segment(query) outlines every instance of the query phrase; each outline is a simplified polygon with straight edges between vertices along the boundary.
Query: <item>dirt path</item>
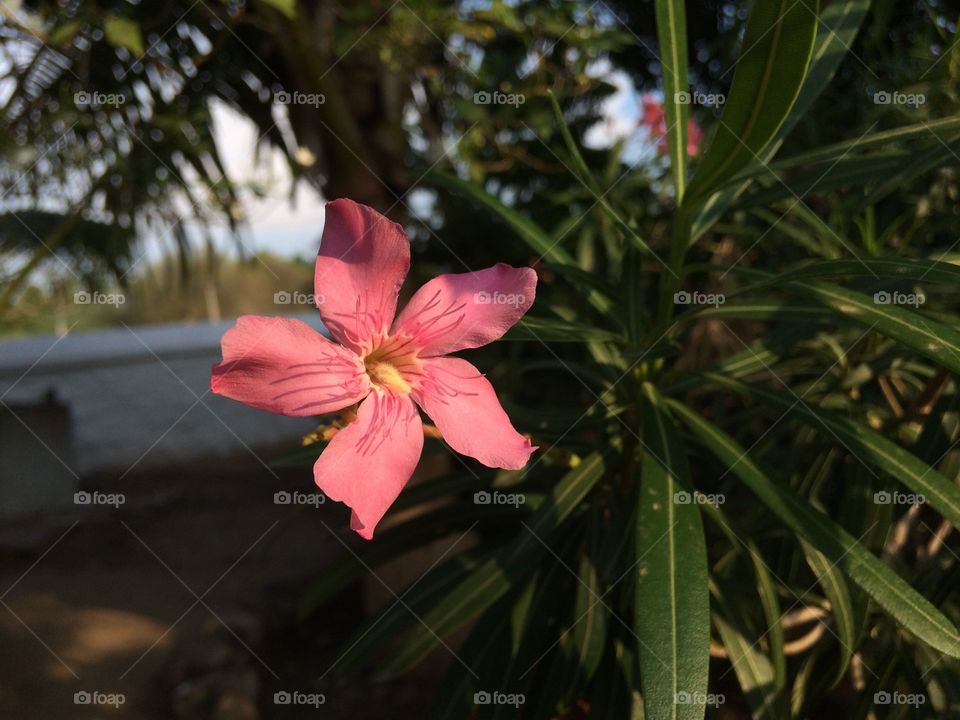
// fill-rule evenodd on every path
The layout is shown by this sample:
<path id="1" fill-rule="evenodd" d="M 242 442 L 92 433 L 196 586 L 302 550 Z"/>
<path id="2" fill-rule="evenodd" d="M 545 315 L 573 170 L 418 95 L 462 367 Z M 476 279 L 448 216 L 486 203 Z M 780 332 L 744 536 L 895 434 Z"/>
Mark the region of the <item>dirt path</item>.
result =
<path id="1" fill-rule="evenodd" d="M 76 515 L 0 525 L 0 718 L 123 718 L 133 720 L 184 718 L 244 719 L 298 717 L 350 718 L 383 717 L 382 708 L 391 707 L 390 717 L 417 716 L 413 709 L 423 700 L 415 682 L 379 687 L 338 687 L 316 680 L 339 655 L 345 635 L 360 617 L 362 604 L 357 589 L 343 597 L 315 627 L 301 628 L 293 622 L 293 608 L 304 580 L 319 573 L 343 548 L 324 525 L 337 530 L 346 520 L 346 510 L 337 504 L 315 507 L 274 504 L 274 493 L 283 489 L 310 490 L 309 471 L 285 471 L 276 478 L 261 467 L 250 465 L 127 479 L 122 489 L 128 501 L 117 510 L 87 510 Z M 314 707 L 274 706 L 271 695 L 279 690 L 325 697 L 321 716 Z"/>

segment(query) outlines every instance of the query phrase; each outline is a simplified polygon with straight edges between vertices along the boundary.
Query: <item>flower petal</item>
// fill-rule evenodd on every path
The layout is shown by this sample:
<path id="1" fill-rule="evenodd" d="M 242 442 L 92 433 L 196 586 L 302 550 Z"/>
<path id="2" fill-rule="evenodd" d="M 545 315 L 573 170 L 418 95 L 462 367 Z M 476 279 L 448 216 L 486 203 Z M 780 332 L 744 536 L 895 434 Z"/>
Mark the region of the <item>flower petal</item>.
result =
<path id="1" fill-rule="evenodd" d="M 413 296 L 395 321 L 392 331 L 394 335 L 412 336 L 421 349 L 419 354 L 424 357 L 443 355 L 463 349 L 479 347 L 499 338 L 523 316 L 534 301 L 537 277 L 532 268 L 515 268 L 505 264 L 499 265 L 475 272 L 441 275 L 425 283 Z"/>
<path id="2" fill-rule="evenodd" d="M 241 316 L 234 327 L 226 332 L 221 341 L 223 361 L 212 367 L 211 388 L 213 392 L 270 412 L 294 416 L 311 416 L 339 410 L 361 400 L 369 391 L 369 383 L 361 360 L 356 354 L 329 340 L 302 321 L 290 318 Z"/>
<path id="3" fill-rule="evenodd" d="M 351 527 L 366 539 L 371 539 L 375 528 L 414 472 L 422 451 L 423 433 L 419 414 L 410 397 L 376 389 L 359 406 L 357 419 L 335 435 L 314 466 L 315 481 L 322 491 L 333 500 L 343 502 L 352 509 Z"/>
<path id="4" fill-rule="evenodd" d="M 444 357 L 424 359 L 419 383 L 412 393 L 416 401 L 437 426 L 446 442 L 457 452 L 473 457 L 488 467 L 519 469 L 524 467 L 531 453 L 538 448 L 515 430 L 502 407 L 490 382 L 470 363 L 460 358 Z"/>
<path id="5" fill-rule="evenodd" d="M 410 257 L 409 242 L 402 228 L 371 208 L 346 199 L 339 199 L 326 204 L 325 223 L 315 269 L 315 296 L 322 319 L 335 339 L 363 355 L 387 332 L 395 314 L 399 289 L 409 269 Z"/>

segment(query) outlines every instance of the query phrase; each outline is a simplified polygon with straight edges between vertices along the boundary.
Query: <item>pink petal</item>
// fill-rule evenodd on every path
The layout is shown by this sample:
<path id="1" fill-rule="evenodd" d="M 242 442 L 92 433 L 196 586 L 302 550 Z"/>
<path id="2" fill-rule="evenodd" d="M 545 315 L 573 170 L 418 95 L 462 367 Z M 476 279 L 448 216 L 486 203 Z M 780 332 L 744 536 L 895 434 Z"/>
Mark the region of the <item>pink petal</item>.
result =
<path id="1" fill-rule="evenodd" d="M 369 391 L 369 382 L 360 359 L 356 354 L 329 340 L 305 323 L 297 319 L 254 316 L 241 316 L 234 327 L 226 332 L 221 341 L 223 361 L 212 367 L 211 388 L 213 392 L 270 412 L 294 416 L 317 415 L 342 409 L 362 399 Z"/>
<path id="2" fill-rule="evenodd" d="M 409 335 L 421 349 L 419 354 L 423 357 L 443 355 L 463 349 L 479 347 L 499 338 L 523 316 L 534 301 L 537 277 L 535 271 L 530 268 L 515 268 L 505 264 L 498 264 L 493 267 L 475 272 L 441 275 L 425 283 L 413 296 L 397 318 L 392 329 L 393 335 Z"/>
<path id="3" fill-rule="evenodd" d="M 531 453 L 538 448 L 515 430 L 502 407 L 490 382 L 470 363 L 459 357 L 425 358 L 422 369 L 423 375 L 419 384 L 412 394 L 417 402 L 434 422 L 445 440 L 455 451 L 475 458 L 488 467 L 519 469 L 524 467 Z"/>
<path id="4" fill-rule="evenodd" d="M 321 317 L 333 336 L 342 343 L 363 355 L 388 329 L 396 311 L 398 291 L 409 269 L 410 257 L 409 242 L 402 228 L 371 208 L 346 199 L 339 199 L 326 204 L 326 218 L 315 269 L 315 294 Z"/>
<path id="5" fill-rule="evenodd" d="M 314 466 L 315 481 L 322 491 L 333 500 L 343 502 L 352 509 L 351 527 L 366 539 L 371 539 L 376 526 L 399 494 L 416 468 L 423 447 L 423 431 L 419 414 L 411 398 L 376 389 L 359 406 L 357 419 L 335 435 Z"/>

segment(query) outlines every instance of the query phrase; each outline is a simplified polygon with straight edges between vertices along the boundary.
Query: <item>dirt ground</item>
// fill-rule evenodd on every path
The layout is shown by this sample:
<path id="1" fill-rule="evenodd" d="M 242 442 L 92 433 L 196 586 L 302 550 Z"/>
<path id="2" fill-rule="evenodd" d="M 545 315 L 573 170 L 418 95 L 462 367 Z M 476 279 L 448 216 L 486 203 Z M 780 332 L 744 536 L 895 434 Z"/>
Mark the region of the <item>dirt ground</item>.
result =
<path id="1" fill-rule="evenodd" d="M 187 468 L 124 480 L 122 489 L 100 481 L 88 489 L 125 493 L 126 502 L 117 509 L 83 507 L 62 515 L 0 523 L 0 717 L 17 719 L 88 718 L 234 720 L 311 717 L 364 719 L 417 717 L 446 659 L 429 662 L 416 679 L 380 686 L 359 682 L 337 685 L 328 673 L 363 614 L 364 583 L 349 589 L 308 625 L 297 625 L 294 608 L 305 580 L 321 575 L 332 560 L 348 551 L 332 533 L 348 523 L 348 510 L 333 502 L 317 507 L 274 504 L 274 493 L 281 490 L 311 491 L 310 469 L 269 472 L 253 459 L 233 467 Z M 397 593 L 415 567 L 377 574 Z M 295 701 L 288 705 L 274 703 L 274 694 L 288 692 Z"/>

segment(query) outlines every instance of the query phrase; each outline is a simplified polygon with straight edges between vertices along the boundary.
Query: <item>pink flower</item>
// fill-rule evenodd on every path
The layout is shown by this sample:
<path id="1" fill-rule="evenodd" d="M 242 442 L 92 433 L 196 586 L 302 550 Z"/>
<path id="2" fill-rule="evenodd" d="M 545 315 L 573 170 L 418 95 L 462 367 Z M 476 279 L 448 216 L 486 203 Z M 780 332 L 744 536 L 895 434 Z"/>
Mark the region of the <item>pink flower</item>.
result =
<path id="1" fill-rule="evenodd" d="M 642 127 L 646 128 L 650 138 L 655 141 L 658 152 L 662 155 L 666 155 L 668 151 L 667 129 L 664 106 L 661 100 L 651 93 L 646 93 L 641 98 L 642 110 L 642 116 L 638 123 Z M 693 116 L 688 118 L 687 155 L 696 156 L 703 138 L 703 132 Z"/>
<path id="2" fill-rule="evenodd" d="M 402 228 L 372 209 L 343 198 L 326 204 L 326 219 L 315 269 L 315 291 L 321 318 L 336 342 L 332 342 L 298 319 L 243 316 L 222 338 L 223 361 L 212 368 L 212 391 L 266 411 L 297 417 L 335 412 L 359 402 L 355 420 L 334 436 L 314 466 L 315 482 L 327 496 L 352 508 L 351 527 L 367 540 L 415 470 L 423 445 L 423 430 L 417 405 L 431 418 L 451 448 L 490 467 L 521 469 L 536 448 L 513 428 L 490 383 L 471 363 L 447 354 L 481 346 L 498 339 L 526 313 L 535 298 L 536 274 L 531 268 L 515 268 L 502 264 L 475 272 L 441 275 L 424 284 L 395 318 L 398 292 L 411 264 L 409 242 Z"/>

